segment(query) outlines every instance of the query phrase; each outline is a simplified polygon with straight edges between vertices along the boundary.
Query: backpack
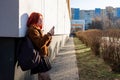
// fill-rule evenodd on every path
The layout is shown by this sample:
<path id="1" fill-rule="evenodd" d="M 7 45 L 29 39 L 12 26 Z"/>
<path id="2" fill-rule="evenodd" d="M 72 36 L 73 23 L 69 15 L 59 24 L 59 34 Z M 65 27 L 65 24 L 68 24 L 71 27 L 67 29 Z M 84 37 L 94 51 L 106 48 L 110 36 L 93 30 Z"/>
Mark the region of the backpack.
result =
<path id="1" fill-rule="evenodd" d="M 32 42 L 29 38 L 30 37 L 25 36 L 19 43 L 17 47 L 17 58 L 18 64 L 21 68 L 24 72 L 25 71 L 33 68 L 37 66 L 38 66 L 39 62 L 40 62 L 40 58 L 41 58 L 39 54 L 39 51 L 36 49 L 35 48 Z"/>

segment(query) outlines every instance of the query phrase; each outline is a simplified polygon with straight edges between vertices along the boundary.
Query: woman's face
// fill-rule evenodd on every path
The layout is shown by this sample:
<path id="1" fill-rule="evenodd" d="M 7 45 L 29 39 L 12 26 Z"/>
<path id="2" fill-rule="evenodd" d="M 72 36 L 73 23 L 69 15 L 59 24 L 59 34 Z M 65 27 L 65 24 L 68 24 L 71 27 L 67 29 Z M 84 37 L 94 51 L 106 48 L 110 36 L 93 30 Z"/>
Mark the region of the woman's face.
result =
<path id="1" fill-rule="evenodd" d="M 43 16 L 41 15 L 40 14 L 39 19 L 37 23 L 37 25 L 41 30 L 43 26 Z"/>
<path id="2" fill-rule="evenodd" d="M 42 25 L 43 23 L 43 19 L 41 15 L 38 21 L 38 25 Z"/>

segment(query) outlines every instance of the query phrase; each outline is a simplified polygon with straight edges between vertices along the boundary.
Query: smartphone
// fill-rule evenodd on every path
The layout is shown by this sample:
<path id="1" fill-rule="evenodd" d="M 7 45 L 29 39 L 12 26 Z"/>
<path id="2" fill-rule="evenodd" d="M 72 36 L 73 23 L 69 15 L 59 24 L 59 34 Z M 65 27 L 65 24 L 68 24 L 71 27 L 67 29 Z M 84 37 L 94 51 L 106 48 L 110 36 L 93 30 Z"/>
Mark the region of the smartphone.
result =
<path id="1" fill-rule="evenodd" d="M 54 25 L 50 30 L 49 33 L 53 34 L 54 32 L 54 27 L 55 29 Z"/>
<path id="2" fill-rule="evenodd" d="M 56 28 L 54 27 L 53 25 L 52 29 Z"/>
<path id="3" fill-rule="evenodd" d="M 50 30 L 49 32 L 53 31 L 55 27 L 53 26 Z"/>

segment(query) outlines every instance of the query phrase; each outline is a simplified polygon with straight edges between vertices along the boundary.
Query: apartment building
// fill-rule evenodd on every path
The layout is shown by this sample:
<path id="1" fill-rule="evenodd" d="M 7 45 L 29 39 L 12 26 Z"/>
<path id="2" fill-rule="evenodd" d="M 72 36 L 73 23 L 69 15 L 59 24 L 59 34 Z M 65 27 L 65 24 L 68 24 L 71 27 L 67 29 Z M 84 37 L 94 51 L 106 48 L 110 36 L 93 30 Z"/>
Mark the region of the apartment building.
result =
<path id="1" fill-rule="evenodd" d="M 120 8 L 115 8 L 115 16 L 120 17 Z"/>
<path id="2" fill-rule="evenodd" d="M 92 22 L 92 17 L 93 19 L 95 12 L 94 14 L 94 10 L 81 10 L 80 13 L 81 18 L 79 19 L 85 20 L 85 29 L 88 29 L 88 25 Z"/>
<path id="3" fill-rule="evenodd" d="M 108 6 L 104 9 L 99 8 L 95 8 L 94 10 L 80 10 L 79 8 L 79 14 L 77 13 L 71 16 L 73 16 L 79 15 L 80 16 L 76 16 L 79 17 L 80 20 L 85 20 L 85 29 L 88 29 L 90 23 L 92 23 L 92 19 L 93 21 L 95 17 L 99 17 L 100 19 L 104 18 L 108 18 L 112 20 L 118 19 L 120 16 L 120 8 L 114 8 L 110 6 Z M 72 17 L 72 21 L 73 20 L 75 19 Z M 71 9 L 72 13 L 74 13 L 73 10 L 72 11 Z"/>
<path id="4" fill-rule="evenodd" d="M 82 30 L 85 30 L 85 20 L 79 19 L 81 18 L 80 13 L 80 12 L 79 8 L 71 8 L 71 16 L 72 14 L 71 23 L 71 34 L 75 34 L 73 33 L 80 30 L 84 31 Z"/>
<path id="5" fill-rule="evenodd" d="M 95 8 L 95 17 L 96 17 L 99 16 L 97 17 L 101 16 L 101 9 L 99 8 Z"/>

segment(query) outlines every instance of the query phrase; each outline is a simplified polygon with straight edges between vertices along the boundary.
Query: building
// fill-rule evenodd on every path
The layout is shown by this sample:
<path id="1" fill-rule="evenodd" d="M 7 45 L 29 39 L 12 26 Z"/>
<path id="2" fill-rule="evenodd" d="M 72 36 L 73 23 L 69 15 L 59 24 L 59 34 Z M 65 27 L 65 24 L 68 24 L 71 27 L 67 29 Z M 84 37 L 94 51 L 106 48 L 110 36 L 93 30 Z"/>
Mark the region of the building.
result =
<path id="1" fill-rule="evenodd" d="M 80 11 L 79 8 L 71 8 L 71 10 L 72 20 L 79 20 L 80 18 L 80 13 L 79 15 Z"/>
<path id="2" fill-rule="evenodd" d="M 110 6 L 108 6 L 107 8 L 106 6 L 106 11 L 107 15 L 105 15 L 109 18 L 108 19 L 112 20 L 114 15 L 114 8 Z"/>
<path id="3" fill-rule="evenodd" d="M 71 9 L 72 17 L 71 23 L 72 27 L 73 30 L 74 28 L 74 30 L 71 31 L 75 31 L 75 28 L 74 27 L 76 26 L 73 26 L 76 22 L 79 26 L 80 22 L 79 24 L 77 23 L 81 21 L 78 20 L 84 20 L 85 22 L 85 28 L 83 29 L 87 30 L 85 29 L 89 29 L 89 25 L 96 19 L 99 19 L 100 22 L 102 20 L 104 23 L 106 20 L 110 20 L 111 21 L 111 25 L 116 23 L 115 22 L 115 21 L 119 21 L 120 17 L 120 8 L 119 7 L 115 8 L 112 7 L 112 6 L 108 6 L 104 9 L 99 8 L 95 8 L 94 10 L 81 10 L 77 8 L 76 9 L 74 8 Z M 77 20 L 79 21 L 76 21 Z"/>
<path id="4" fill-rule="evenodd" d="M 71 23 L 71 34 L 75 34 L 73 33 L 81 30 L 82 31 L 86 30 L 85 29 L 85 20 L 82 20 L 80 14 L 80 9 L 78 8 L 71 8 L 71 16 L 72 14 Z"/>
<path id="5" fill-rule="evenodd" d="M 84 31 L 85 29 L 85 20 L 72 20 L 71 23 L 72 28 L 71 29 L 71 33 L 73 33 L 77 31 Z"/>
<path id="6" fill-rule="evenodd" d="M 0 45 L 1 43 L 0 50 L 0 80 L 36 80 L 37 76 L 38 75 L 31 76 L 29 70 L 24 72 L 19 68 L 21 67 L 17 67 L 17 64 L 15 64 L 17 56 L 16 55 L 15 50 L 16 52 L 16 47 L 18 43 L 18 41 L 22 39 L 25 35 L 26 29 L 27 29 L 26 24 L 26 22 L 30 13 L 34 12 L 38 12 L 43 14 L 44 20 L 44 33 L 47 33 L 54 25 L 55 27 L 55 34 L 52 39 L 52 43 L 50 45 L 49 50 L 51 54 L 50 53 L 50 58 L 51 60 L 55 58 L 55 57 L 58 53 L 60 47 L 64 46 L 65 41 L 68 39 L 70 32 L 71 25 L 70 24 L 70 0 L 33 0 L 1 0 L 0 3 L 1 3 L 0 8 L 1 12 L 0 13 L 0 25 L 1 23 L 0 32 Z"/>
<path id="7" fill-rule="evenodd" d="M 116 16 L 119 17 L 120 17 L 120 8 L 116 8 Z"/>
<path id="8" fill-rule="evenodd" d="M 92 23 L 92 17 L 93 19 L 95 12 L 94 14 L 94 10 L 80 10 L 80 19 L 85 20 L 85 29 L 88 29 L 90 23 Z"/>
<path id="9" fill-rule="evenodd" d="M 101 16 L 101 9 L 99 8 L 95 8 L 95 16 Z"/>

